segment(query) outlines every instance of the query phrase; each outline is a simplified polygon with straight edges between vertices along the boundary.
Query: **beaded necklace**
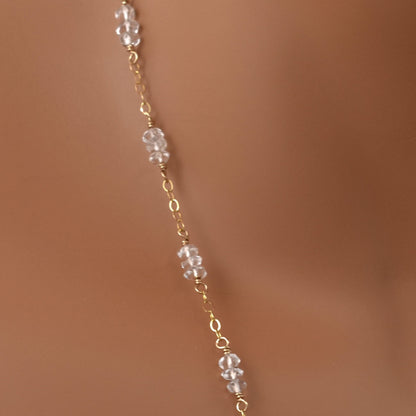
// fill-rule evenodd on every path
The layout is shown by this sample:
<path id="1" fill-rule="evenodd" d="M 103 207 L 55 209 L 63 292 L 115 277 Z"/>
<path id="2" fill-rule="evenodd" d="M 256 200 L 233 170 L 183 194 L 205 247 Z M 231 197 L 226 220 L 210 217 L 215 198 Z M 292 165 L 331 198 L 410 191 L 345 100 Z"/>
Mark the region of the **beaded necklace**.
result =
<path id="1" fill-rule="evenodd" d="M 172 180 L 168 177 L 167 166 L 170 155 L 167 149 L 167 143 L 164 132 L 156 126 L 151 114 L 151 106 L 146 97 L 146 91 L 139 56 L 137 51 L 141 41 L 139 30 L 140 26 L 136 19 L 135 9 L 126 1 L 122 1 L 120 8 L 115 12 L 115 16 L 119 21 L 119 25 L 115 30 L 128 54 L 129 68 L 133 74 L 135 83 L 135 89 L 138 95 L 141 113 L 146 117 L 148 128 L 144 133 L 142 139 L 149 154 L 149 161 L 158 167 L 163 180 L 162 187 L 168 198 L 168 206 L 172 216 L 176 223 L 177 233 L 181 240 L 182 245 L 177 254 L 181 261 L 181 267 L 184 271 L 183 276 L 193 282 L 195 291 L 202 297 L 203 304 L 202 308 L 209 316 L 209 328 L 216 334 L 215 347 L 223 353 L 218 363 L 221 370 L 221 376 L 228 381 L 227 386 L 228 391 L 236 396 L 236 409 L 240 416 L 245 416 L 248 407 L 248 403 L 243 392 L 247 385 L 241 378 L 244 372 L 238 367 L 241 361 L 239 357 L 231 351 L 229 339 L 221 334 L 221 322 L 216 316 L 211 298 L 208 295 L 208 285 L 202 280 L 206 278 L 207 273 L 197 247 L 190 243 L 189 234 L 184 223 L 179 202 L 173 193 L 174 188 Z"/>

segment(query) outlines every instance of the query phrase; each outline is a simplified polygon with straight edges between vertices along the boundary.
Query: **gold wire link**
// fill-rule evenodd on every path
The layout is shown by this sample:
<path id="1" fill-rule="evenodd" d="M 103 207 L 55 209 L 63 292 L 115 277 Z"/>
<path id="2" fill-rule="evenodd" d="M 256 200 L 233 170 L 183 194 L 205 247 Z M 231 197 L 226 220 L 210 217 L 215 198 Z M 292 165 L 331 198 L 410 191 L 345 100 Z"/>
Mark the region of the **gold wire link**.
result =
<path id="1" fill-rule="evenodd" d="M 161 175 L 163 179 L 162 187 L 166 194 L 169 200 L 168 205 L 170 211 L 172 216 L 176 223 L 177 233 L 180 238 L 181 236 L 182 243 L 183 245 L 189 243 L 189 234 L 185 226 L 180 209 L 180 204 L 178 200 L 177 200 L 173 191 L 174 187 L 172 180 L 168 178 L 167 172 L 167 168 L 166 164 L 160 164 L 159 166 Z"/>
<path id="2" fill-rule="evenodd" d="M 202 308 L 205 312 L 209 314 L 210 321 L 209 325 L 211 330 L 215 333 L 217 338 L 215 343 L 217 348 L 221 350 L 225 353 L 230 351 L 230 343 L 228 339 L 222 335 L 221 330 L 221 323 L 219 319 L 215 316 L 213 303 L 208 295 L 208 285 L 199 279 L 195 279 L 194 284 L 194 288 L 197 293 L 201 295 L 203 302 Z"/>
<path id="3" fill-rule="evenodd" d="M 214 312 L 213 311 L 213 304 L 211 300 L 207 299 L 208 300 L 204 300 L 202 308 L 205 312 L 210 313 Z"/>
<path id="4" fill-rule="evenodd" d="M 236 407 L 237 411 L 242 415 L 240 416 L 244 416 L 246 415 L 245 411 L 246 412 L 248 408 L 248 403 L 244 398 L 244 396 L 240 393 L 241 394 L 237 394 L 237 400 Z"/>
<path id="5" fill-rule="evenodd" d="M 134 88 L 139 97 L 139 101 L 140 103 L 139 107 L 140 111 L 147 119 L 147 123 L 149 128 L 154 125 L 151 115 L 151 106 L 146 97 L 146 85 L 144 84 L 141 65 L 140 65 L 138 53 L 134 50 L 132 46 L 128 46 L 127 49 L 129 53 L 129 58 L 128 56 L 129 64 L 129 68 L 133 75 L 134 76 L 135 84 Z"/>
<path id="6" fill-rule="evenodd" d="M 173 213 L 179 212 L 180 207 L 179 204 L 178 200 L 175 198 L 171 198 L 169 201 L 169 207 L 170 211 L 175 212 Z M 173 194 L 172 195 L 173 197 Z"/>
<path id="7" fill-rule="evenodd" d="M 172 192 L 173 190 L 173 184 L 171 180 L 169 179 L 165 179 L 162 186 L 166 193 L 167 192 Z"/>
<path id="8" fill-rule="evenodd" d="M 216 318 L 215 318 L 210 321 L 210 327 L 211 331 L 216 332 L 214 333 L 218 334 L 221 328 L 221 324 L 220 321 Z"/>

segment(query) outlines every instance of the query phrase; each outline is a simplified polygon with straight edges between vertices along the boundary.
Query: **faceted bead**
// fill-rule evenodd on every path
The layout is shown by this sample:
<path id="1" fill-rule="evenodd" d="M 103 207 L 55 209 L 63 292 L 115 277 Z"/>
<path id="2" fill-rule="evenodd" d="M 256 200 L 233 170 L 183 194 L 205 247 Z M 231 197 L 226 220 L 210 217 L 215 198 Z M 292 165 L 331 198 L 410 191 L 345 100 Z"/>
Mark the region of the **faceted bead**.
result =
<path id="1" fill-rule="evenodd" d="M 164 151 L 163 152 L 155 151 L 157 152 L 152 152 L 149 157 L 149 161 L 154 164 L 158 164 L 165 163 L 168 161 L 170 155 L 168 152 Z"/>
<path id="2" fill-rule="evenodd" d="M 183 259 L 185 258 L 189 258 L 189 257 L 198 255 L 198 249 L 195 245 L 191 244 L 185 244 L 187 245 L 183 245 L 177 254 L 179 258 Z"/>
<path id="3" fill-rule="evenodd" d="M 130 43 L 125 45 L 126 46 L 135 46 L 135 47 L 139 45 L 141 40 L 138 36 L 139 35 L 129 35 L 130 37 Z"/>
<path id="4" fill-rule="evenodd" d="M 184 269 L 188 268 L 189 267 L 193 267 L 200 266 L 202 263 L 202 257 L 197 255 L 189 257 L 187 260 L 186 260 L 181 263 L 181 267 Z"/>
<path id="5" fill-rule="evenodd" d="M 140 43 L 139 30 L 139 23 L 135 19 L 135 12 L 132 6 L 127 4 L 123 4 L 115 13 L 116 18 L 120 20 L 121 24 L 116 28 L 117 35 L 119 35 L 122 45 L 127 46 L 136 46 Z"/>
<path id="6" fill-rule="evenodd" d="M 144 132 L 142 139 L 146 146 L 147 151 L 151 152 L 149 159 L 151 163 L 158 164 L 165 163 L 168 161 L 170 154 L 166 151 L 167 147 L 167 143 L 162 130 L 156 127 L 153 127 Z"/>
<path id="7" fill-rule="evenodd" d="M 158 139 L 151 143 L 146 144 L 146 150 L 150 152 L 155 151 L 165 151 L 167 147 L 167 143 L 165 138 L 163 137 L 159 137 Z"/>
<path id="8" fill-rule="evenodd" d="M 135 12 L 134 8 L 130 5 L 126 4 L 123 4 L 117 11 L 116 9 L 115 15 L 116 19 L 131 20 L 135 19 Z"/>
<path id="9" fill-rule="evenodd" d="M 239 357 L 234 353 L 228 353 L 221 357 L 218 363 L 219 367 L 224 370 L 238 367 L 238 366 L 241 361 Z"/>
<path id="10" fill-rule="evenodd" d="M 235 394 L 238 393 L 242 393 L 243 390 L 246 389 L 247 385 L 248 384 L 244 381 L 237 379 L 231 381 L 227 384 L 227 388 L 230 392 L 231 393 Z"/>
<path id="11" fill-rule="evenodd" d="M 138 34 L 140 25 L 135 21 L 134 20 L 132 21 L 127 21 L 119 25 L 116 29 L 116 34 L 121 35 L 124 33 L 127 33 L 131 35 L 135 35 Z"/>
<path id="12" fill-rule="evenodd" d="M 128 32 L 122 32 L 120 36 L 120 40 L 123 46 L 128 46 L 132 45 L 137 46 L 140 42 L 140 38 L 136 35 L 132 34 Z"/>
<path id="13" fill-rule="evenodd" d="M 232 380 L 236 379 L 240 377 L 244 374 L 244 371 L 238 368 L 229 368 L 222 372 L 222 377 L 226 380 Z"/>
<path id="14" fill-rule="evenodd" d="M 138 22 L 134 20 L 129 20 L 124 23 L 125 28 L 128 33 L 133 34 L 138 34 L 139 30 L 140 27 Z"/>
<path id="15" fill-rule="evenodd" d="M 188 270 L 184 273 L 184 277 L 190 280 L 198 278 L 199 279 L 204 279 L 207 275 L 207 273 L 204 267 L 203 266 L 199 266 L 197 267 L 193 267 L 189 270 Z"/>
<path id="16" fill-rule="evenodd" d="M 152 144 L 157 141 L 161 138 L 164 138 L 164 134 L 162 130 L 161 129 L 156 127 L 152 127 L 144 132 L 143 137 L 142 139 L 144 143 L 148 144 Z"/>

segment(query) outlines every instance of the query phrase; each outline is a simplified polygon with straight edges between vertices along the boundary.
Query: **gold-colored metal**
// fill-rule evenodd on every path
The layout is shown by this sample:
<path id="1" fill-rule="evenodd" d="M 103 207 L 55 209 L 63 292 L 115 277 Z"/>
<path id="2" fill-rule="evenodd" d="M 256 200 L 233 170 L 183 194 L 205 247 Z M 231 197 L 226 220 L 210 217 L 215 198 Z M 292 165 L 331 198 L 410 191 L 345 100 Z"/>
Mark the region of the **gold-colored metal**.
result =
<path id="1" fill-rule="evenodd" d="M 213 303 L 208 294 L 208 285 L 199 278 L 194 279 L 194 288 L 197 293 L 201 295 L 203 302 L 202 308 L 209 316 L 209 326 L 211 330 L 216 336 L 215 344 L 217 348 L 225 354 L 230 353 L 230 341 L 221 332 L 222 325 L 219 319 L 215 316 Z M 143 79 L 142 67 L 139 61 L 139 56 L 133 45 L 126 48 L 128 52 L 129 68 L 134 77 L 135 83 L 135 90 L 139 99 L 139 106 L 140 112 L 147 118 L 147 124 L 149 128 L 154 126 L 154 122 L 152 116 L 152 108 L 147 98 L 146 90 L 146 86 Z M 174 193 L 174 186 L 172 180 L 168 177 L 166 162 L 159 165 L 161 177 L 163 178 L 162 187 L 169 199 L 168 206 L 172 216 L 175 221 L 178 235 L 181 239 L 182 245 L 189 244 L 189 234 L 184 224 L 180 208 L 180 204 Z M 237 398 L 236 409 L 240 416 L 246 416 L 246 412 L 248 407 L 248 403 L 242 393 L 237 393 Z M 128 4 L 129 0 L 121 0 L 123 5 Z"/>
<path id="2" fill-rule="evenodd" d="M 236 394 L 237 398 L 236 408 L 238 412 L 239 412 L 241 416 L 245 416 L 248 408 L 248 403 L 245 399 L 243 394 L 239 393 Z"/>
<path id="3" fill-rule="evenodd" d="M 183 245 L 188 244 L 189 242 L 189 234 L 187 230 L 183 221 L 182 214 L 180 210 L 180 206 L 179 202 L 176 198 L 173 191 L 174 187 L 172 180 L 168 178 L 167 171 L 167 164 L 160 164 L 159 166 L 161 175 L 163 179 L 162 187 L 166 194 L 169 200 L 168 205 L 172 216 L 176 223 L 177 233 L 181 239 Z"/>
<path id="4" fill-rule="evenodd" d="M 194 288 L 196 292 L 202 296 L 203 302 L 202 308 L 205 312 L 209 314 L 210 321 L 209 325 L 211 330 L 215 333 L 217 337 L 216 342 L 216 347 L 221 350 L 225 353 L 230 352 L 230 343 L 228 339 L 222 335 L 221 330 L 222 325 L 219 319 L 215 315 L 214 310 L 214 306 L 212 301 L 208 295 L 208 285 L 198 278 L 194 280 Z"/>
<path id="5" fill-rule="evenodd" d="M 127 49 L 129 53 L 129 69 L 133 74 L 135 81 L 135 90 L 139 97 L 140 106 L 139 107 L 140 111 L 147 119 L 147 123 L 149 128 L 155 125 L 151 116 L 151 106 L 149 102 L 146 97 L 146 86 L 144 82 L 143 77 L 141 65 L 139 61 L 139 54 L 135 51 L 133 46 L 128 46 Z"/>
<path id="6" fill-rule="evenodd" d="M 194 281 L 194 290 L 202 297 L 203 303 L 202 308 L 204 312 L 208 313 L 209 317 L 209 326 L 212 332 L 216 334 L 215 346 L 225 354 L 231 352 L 229 339 L 222 335 L 221 331 L 222 325 L 220 321 L 216 316 L 214 312 L 214 305 L 208 294 L 208 285 L 199 278 L 195 278 Z M 182 215 L 180 209 L 180 205 L 174 194 L 174 186 L 172 181 L 168 176 L 167 169 L 167 165 L 164 163 L 159 165 L 161 175 L 163 179 L 162 188 L 165 192 L 169 200 L 168 206 L 171 213 L 176 222 L 178 235 L 182 238 L 182 244 L 189 244 L 189 236 L 182 219 Z M 240 416 L 246 416 L 248 404 L 243 395 L 241 394 L 237 394 L 237 399 L 236 408 Z"/>
<path id="7" fill-rule="evenodd" d="M 225 354 L 229 353 L 231 352 L 230 343 L 229 339 L 222 335 L 221 330 L 222 326 L 220 320 L 216 316 L 214 312 L 214 306 L 211 300 L 208 295 L 208 287 L 207 283 L 201 281 L 201 279 L 195 279 L 194 284 L 194 288 L 196 292 L 201 296 L 203 300 L 203 304 L 202 308 L 209 316 L 210 320 L 209 325 L 211 330 L 216 334 L 217 338 L 215 342 L 216 347 L 220 350 Z M 236 409 L 240 416 L 246 416 L 247 414 L 248 403 L 245 397 L 242 393 L 237 393 L 236 396 L 237 398 Z"/>

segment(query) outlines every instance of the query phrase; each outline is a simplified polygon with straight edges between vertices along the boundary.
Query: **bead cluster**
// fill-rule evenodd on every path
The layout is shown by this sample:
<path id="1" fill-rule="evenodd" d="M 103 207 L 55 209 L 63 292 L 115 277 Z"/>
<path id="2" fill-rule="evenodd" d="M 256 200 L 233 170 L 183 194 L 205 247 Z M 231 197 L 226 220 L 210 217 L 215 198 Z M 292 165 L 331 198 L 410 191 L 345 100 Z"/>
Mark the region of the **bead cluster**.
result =
<path id="1" fill-rule="evenodd" d="M 195 279 L 203 279 L 206 277 L 207 273 L 205 268 L 202 264 L 202 257 L 198 254 L 198 249 L 195 245 L 191 244 L 185 244 L 177 253 L 178 257 L 183 260 L 181 263 L 181 267 L 185 270 L 184 275 L 185 278 L 190 280 Z"/>
<path id="2" fill-rule="evenodd" d="M 224 379 L 230 381 L 227 385 L 227 389 L 234 394 L 241 394 L 243 390 L 247 387 L 247 383 L 239 378 L 244 374 L 244 371 L 237 367 L 241 361 L 239 357 L 236 354 L 228 352 L 222 357 L 220 359 L 218 363 L 219 367 L 224 371 L 221 374 Z"/>
<path id="3" fill-rule="evenodd" d="M 144 132 L 142 140 L 146 145 L 146 151 L 150 152 L 149 161 L 154 164 L 159 165 L 168 161 L 170 154 L 166 151 L 167 147 L 167 143 L 162 130 L 156 127 L 153 127 Z"/>
<path id="4" fill-rule="evenodd" d="M 135 19 L 135 11 L 131 5 L 127 4 L 122 4 L 120 8 L 115 12 L 115 17 L 121 21 L 120 25 L 116 28 L 116 32 L 119 37 L 121 42 L 123 46 L 134 46 L 134 47 L 138 46 L 140 42 L 139 31 L 139 23 Z"/>

